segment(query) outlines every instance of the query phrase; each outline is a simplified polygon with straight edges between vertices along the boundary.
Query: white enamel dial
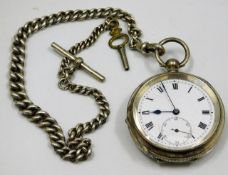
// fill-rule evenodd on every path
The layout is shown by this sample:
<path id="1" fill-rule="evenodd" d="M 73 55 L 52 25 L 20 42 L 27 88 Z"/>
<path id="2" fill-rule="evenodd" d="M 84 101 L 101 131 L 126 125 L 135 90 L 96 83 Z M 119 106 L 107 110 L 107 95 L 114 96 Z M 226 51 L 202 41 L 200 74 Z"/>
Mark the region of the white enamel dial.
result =
<path id="1" fill-rule="evenodd" d="M 193 83 L 189 81 L 178 79 L 171 79 L 167 80 L 161 81 L 151 86 L 142 96 L 139 102 L 137 110 L 137 119 L 141 129 L 148 139 L 152 142 L 164 148 L 168 149 L 179 150 L 183 150 L 195 147 L 202 143 L 208 135 L 212 129 L 215 119 L 215 110 L 212 101 L 207 93 L 200 87 Z"/>

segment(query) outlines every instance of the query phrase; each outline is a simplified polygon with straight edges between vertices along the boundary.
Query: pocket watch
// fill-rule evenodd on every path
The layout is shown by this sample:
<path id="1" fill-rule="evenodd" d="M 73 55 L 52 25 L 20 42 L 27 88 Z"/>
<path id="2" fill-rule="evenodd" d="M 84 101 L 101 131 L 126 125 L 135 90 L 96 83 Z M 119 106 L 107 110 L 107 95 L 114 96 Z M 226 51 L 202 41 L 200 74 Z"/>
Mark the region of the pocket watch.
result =
<path id="1" fill-rule="evenodd" d="M 224 124 L 224 109 L 222 101 L 215 89 L 205 80 L 197 76 L 187 73 L 179 72 L 179 68 L 183 67 L 189 59 L 190 54 L 189 49 L 185 42 L 177 38 L 166 38 L 158 44 L 163 45 L 169 42 L 175 42 L 181 45 L 185 51 L 185 57 L 181 63 L 175 59 L 169 59 L 165 62 L 161 59 L 159 52 L 155 51 L 156 58 L 160 65 L 168 70 L 166 73 L 156 75 L 146 80 L 135 90 L 130 99 L 128 105 L 126 122 L 128 126 L 131 135 L 136 144 L 143 153 L 152 158 L 160 162 L 179 163 L 189 162 L 201 158 L 213 149 L 219 138 L 222 132 Z"/>

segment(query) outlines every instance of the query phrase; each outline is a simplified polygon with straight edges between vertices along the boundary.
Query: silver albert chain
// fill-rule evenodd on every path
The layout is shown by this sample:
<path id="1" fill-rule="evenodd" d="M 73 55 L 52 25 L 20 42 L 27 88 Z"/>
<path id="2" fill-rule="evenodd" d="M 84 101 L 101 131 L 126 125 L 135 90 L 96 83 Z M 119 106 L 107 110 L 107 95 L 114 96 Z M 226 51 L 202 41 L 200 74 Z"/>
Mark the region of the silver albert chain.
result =
<path id="1" fill-rule="evenodd" d="M 140 38 L 142 34 L 140 30 L 136 27 L 136 22 L 130 14 L 120 9 L 108 8 L 101 8 L 97 9 L 93 9 L 69 11 L 63 11 L 30 21 L 20 28 L 14 38 L 12 46 L 12 52 L 10 68 L 10 75 L 9 82 L 11 95 L 15 104 L 24 116 L 30 121 L 46 132 L 55 151 L 62 159 L 74 162 L 86 160 L 91 154 L 91 140 L 83 136 L 90 133 L 98 128 L 105 123 L 110 113 L 109 105 L 103 94 L 95 88 L 73 83 L 71 80 L 74 72 L 78 70 L 83 70 L 96 79 L 103 82 L 106 78 L 88 65 L 78 54 L 83 50 L 91 46 L 103 32 L 109 31 L 111 36 L 108 43 L 111 48 L 117 51 L 121 59 L 124 70 L 129 70 L 129 65 L 125 51 L 125 46 L 128 44 L 130 48 L 144 54 L 149 53 L 154 53 L 160 65 L 170 71 L 176 71 L 185 63 L 179 63 L 176 59 L 171 59 L 166 63 L 160 58 L 165 52 L 163 45 L 168 42 L 175 42 L 181 44 L 188 51 L 186 44 L 182 41 L 176 38 L 168 38 L 158 43 L 142 42 Z M 25 79 L 25 73 L 24 69 L 26 56 L 25 52 L 27 39 L 33 34 L 41 30 L 54 25 L 62 23 L 95 19 L 103 18 L 104 22 L 95 28 L 87 39 L 76 44 L 68 50 L 66 50 L 56 43 L 52 42 L 51 46 L 63 57 L 58 75 L 59 79 L 59 87 L 60 89 L 94 98 L 99 108 L 99 112 L 96 117 L 85 123 L 79 123 L 68 131 L 68 137 L 65 137 L 62 129 L 58 122 L 45 111 L 31 101 L 26 92 Z M 134 98 L 129 103 L 133 105 L 128 108 L 128 125 L 131 132 L 134 132 L 132 136 L 136 140 L 141 140 L 149 137 L 141 134 L 147 131 L 139 133 L 142 129 L 133 126 L 139 121 L 132 121 L 131 117 L 137 117 L 135 107 Z M 157 154 L 159 153 L 164 154 L 162 151 L 149 150 L 142 150 L 145 154 L 156 157 L 156 159 L 167 161 L 177 161 Z M 118 21 L 120 20 L 127 24 L 128 30 L 127 34 L 123 33 Z M 148 139 L 143 142 L 137 143 L 141 149 L 146 149 L 148 145 Z M 121 43 L 115 44 L 118 39 Z M 156 143 L 151 145 L 156 147 Z M 142 97 L 140 95 L 137 100 Z M 170 119 L 171 123 L 174 120 Z M 180 131 L 175 128 L 175 131 Z"/>

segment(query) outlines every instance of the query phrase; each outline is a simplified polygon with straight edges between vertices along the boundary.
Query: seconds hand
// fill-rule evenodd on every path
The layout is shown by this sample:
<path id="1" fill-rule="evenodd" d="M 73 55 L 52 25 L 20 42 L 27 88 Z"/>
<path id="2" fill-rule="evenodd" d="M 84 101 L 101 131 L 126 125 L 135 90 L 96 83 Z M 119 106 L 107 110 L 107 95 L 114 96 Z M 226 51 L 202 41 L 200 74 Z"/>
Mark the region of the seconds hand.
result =
<path id="1" fill-rule="evenodd" d="M 180 129 L 172 129 L 174 128 L 170 129 L 176 132 L 179 132 L 191 135 L 194 139 L 195 139 L 195 138 L 192 133 L 187 132 L 179 130 Z"/>
<path id="2" fill-rule="evenodd" d="M 176 108 L 171 99 L 162 81 L 161 80 L 161 84 L 167 95 L 169 99 L 169 100 L 171 103 L 174 109 L 173 112 L 175 114 L 179 114 L 180 110 L 179 112 L 179 109 Z"/>

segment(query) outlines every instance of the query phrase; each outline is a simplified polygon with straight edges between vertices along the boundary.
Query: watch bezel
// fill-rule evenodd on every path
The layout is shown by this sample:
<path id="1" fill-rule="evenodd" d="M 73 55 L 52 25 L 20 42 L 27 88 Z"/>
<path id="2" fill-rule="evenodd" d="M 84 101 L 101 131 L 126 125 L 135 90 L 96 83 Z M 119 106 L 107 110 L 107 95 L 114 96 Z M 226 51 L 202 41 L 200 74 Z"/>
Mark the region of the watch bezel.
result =
<path id="1" fill-rule="evenodd" d="M 128 107 L 127 121 L 129 129 L 133 138 L 139 145 L 141 149 L 148 150 L 145 152 L 151 152 L 152 156 L 156 156 L 163 155 L 165 160 L 168 157 L 172 157 L 169 161 L 175 161 L 183 159 L 187 157 L 193 159 L 198 156 L 203 152 L 208 152 L 214 145 L 218 139 L 221 134 L 222 129 L 224 125 L 224 108 L 221 100 L 218 94 L 214 88 L 205 80 L 197 76 L 190 74 L 179 72 L 169 72 L 161 74 L 152 77 L 144 81 L 134 92 L 129 102 Z M 146 91 L 153 85 L 160 81 L 168 80 L 172 79 L 179 79 L 189 81 L 195 84 L 201 88 L 207 93 L 213 103 L 215 115 L 214 123 L 211 130 L 203 140 L 197 145 L 180 150 L 177 150 L 164 147 L 160 144 L 154 142 L 146 136 L 146 133 L 142 129 L 139 122 L 136 118 L 138 114 L 137 110 L 137 106 L 138 106 L 141 98 Z"/>

